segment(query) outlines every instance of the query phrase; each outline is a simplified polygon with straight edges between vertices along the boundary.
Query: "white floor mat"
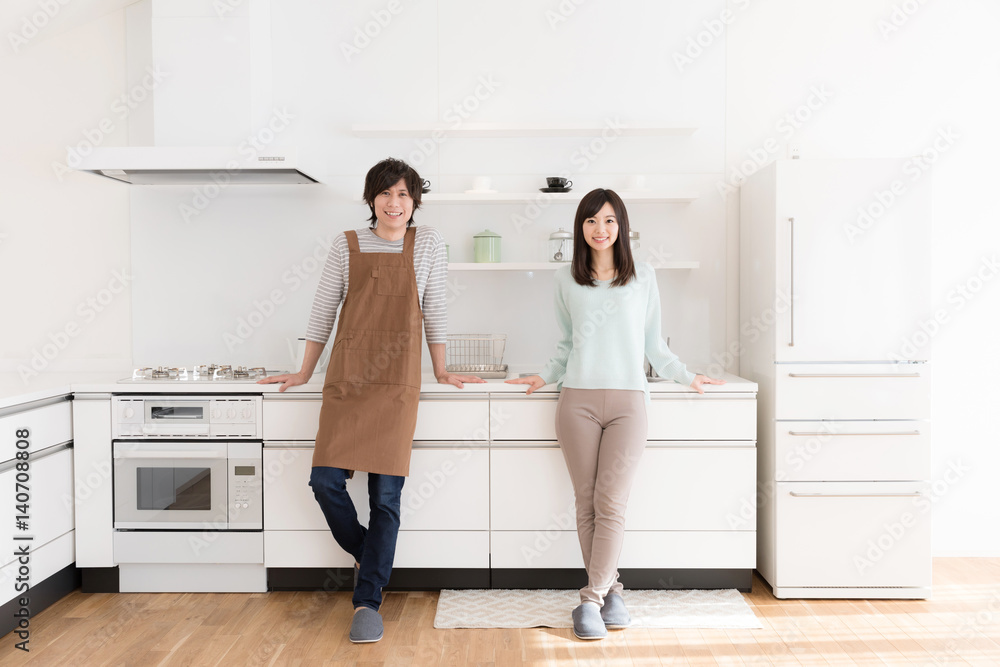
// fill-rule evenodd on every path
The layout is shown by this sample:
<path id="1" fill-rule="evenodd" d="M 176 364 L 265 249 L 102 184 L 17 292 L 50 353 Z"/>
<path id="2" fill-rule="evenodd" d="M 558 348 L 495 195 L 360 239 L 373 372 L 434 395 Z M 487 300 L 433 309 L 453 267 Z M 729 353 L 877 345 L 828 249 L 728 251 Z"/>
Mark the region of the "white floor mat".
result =
<path id="1" fill-rule="evenodd" d="M 579 590 L 441 590 L 434 623 L 434 628 L 491 628 L 572 627 L 571 612 L 580 603 Z M 622 595 L 633 621 L 632 627 L 663 628 L 703 628 L 718 629 L 741 628 L 762 628 L 761 624 L 738 591 L 734 589 L 718 590 L 626 590 Z"/>

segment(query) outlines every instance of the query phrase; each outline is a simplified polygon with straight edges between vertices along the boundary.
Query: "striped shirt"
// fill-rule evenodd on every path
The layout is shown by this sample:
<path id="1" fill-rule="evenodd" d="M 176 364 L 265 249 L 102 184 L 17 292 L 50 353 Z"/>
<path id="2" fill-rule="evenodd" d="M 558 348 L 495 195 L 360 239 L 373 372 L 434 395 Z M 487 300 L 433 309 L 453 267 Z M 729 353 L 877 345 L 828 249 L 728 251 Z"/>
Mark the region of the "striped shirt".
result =
<path id="1" fill-rule="evenodd" d="M 419 299 L 424 317 L 424 325 L 427 344 L 446 343 L 447 319 L 446 288 L 447 264 L 444 238 L 436 229 L 422 225 L 415 227 L 414 264 Z M 349 250 L 346 234 L 340 234 L 333 241 L 323 270 L 314 300 L 305 338 L 324 345 L 328 342 L 335 320 L 337 311 L 347 293 L 349 285 Z M 381 238 L 368 228 L 356 230 L 360 252 L 402 253 L 404 240 L 390 241 Z"/>

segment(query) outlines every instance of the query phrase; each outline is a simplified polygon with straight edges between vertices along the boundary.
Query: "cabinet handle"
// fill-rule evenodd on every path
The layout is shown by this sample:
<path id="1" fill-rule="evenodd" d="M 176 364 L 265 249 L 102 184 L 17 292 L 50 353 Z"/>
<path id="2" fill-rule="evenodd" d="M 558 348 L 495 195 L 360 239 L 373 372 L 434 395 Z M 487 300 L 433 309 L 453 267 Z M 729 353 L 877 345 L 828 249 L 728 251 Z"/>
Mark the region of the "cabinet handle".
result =
<path id="1" fill-rule="evenodd" d="M 788 344 L 789 348 L 794 346 L 794 252 L 794 217 L 788 218 L 790 225 L 790 250 L 789 254 L 790 262 L 790 288 L 789 311 L 790 316 L 789 320 L 790 338 Z"/>
<path id="2" fill-rule="evenodd" d="M 788 431 L 788 435 L 799 436 L 824 436 L 828 435 L 837 436 L 870 436 L 889 435 L 896 436 L 921 435 L 921 431 L 915 430 L 914 431 L 896 432 L 847 432 L 843 433 L 823 432 L 810 432 Z"/>
<path id="3" fill-rule="evenodd" d="M 810 493 L 788 492 L 792 497 L 922 497 L 924 494 L 920 492 L 896 493 L 870 493 L 848 494 L 824 493 Z"/>
<path id="4" fill-rule="evenodd" d="M 843 374 L 823 373 L 789 373 L 787 377 L 812 378 L 830 377 L 849 378 L 871 378 L 876 377 L 899 378 L 917 378 L 921 377 L 920 373 L 901 373 L 897 374 L 877 373 L 847 373 Z"/>

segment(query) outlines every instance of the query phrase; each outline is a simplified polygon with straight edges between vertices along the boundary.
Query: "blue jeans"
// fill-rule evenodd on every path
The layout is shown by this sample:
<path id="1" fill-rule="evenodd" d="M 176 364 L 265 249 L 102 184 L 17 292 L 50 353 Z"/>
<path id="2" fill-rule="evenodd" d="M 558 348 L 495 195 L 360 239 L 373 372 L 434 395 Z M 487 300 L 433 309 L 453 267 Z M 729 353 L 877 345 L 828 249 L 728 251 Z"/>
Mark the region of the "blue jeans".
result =
<path id="1" fill-rule="evenodd" d="M 366 606 L 377 612 L 382 602 L 381 590 L 388 582 L 392 569 L 400 520 L 400 497 L 406 477 L 368 473 L 368 483 L 370 510 L 369 525 L 367 529 L 358 522 L 356 508 L 346 489 L 347 470 L 331 467 L 313 467 L 309 483 L 337 543 L 360 564 L 358 582 L 353 595 L 353 607 Z"/>

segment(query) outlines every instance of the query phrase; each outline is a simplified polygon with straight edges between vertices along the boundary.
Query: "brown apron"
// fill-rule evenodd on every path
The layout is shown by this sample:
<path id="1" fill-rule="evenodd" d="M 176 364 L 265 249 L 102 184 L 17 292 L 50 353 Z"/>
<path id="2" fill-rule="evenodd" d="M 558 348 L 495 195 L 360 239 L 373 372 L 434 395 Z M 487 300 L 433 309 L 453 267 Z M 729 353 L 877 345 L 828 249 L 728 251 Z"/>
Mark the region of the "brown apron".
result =
<path id="1" fill-rule="evenodd" d="M 340 319 L 324 385 L 319 427 L 312 465 L 407 477 L 416 422 L 421 378 L 422 312 L 420 307 L 413 260 L 415 228 L 411 227 L 405 232 L 403 253 L 361 253 L 355 231 L 345 232 L 349 247 L 349 286 L 341 310 Z"/>

